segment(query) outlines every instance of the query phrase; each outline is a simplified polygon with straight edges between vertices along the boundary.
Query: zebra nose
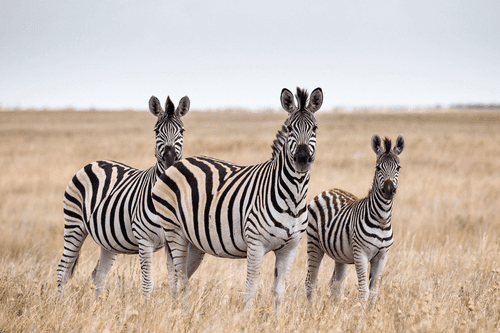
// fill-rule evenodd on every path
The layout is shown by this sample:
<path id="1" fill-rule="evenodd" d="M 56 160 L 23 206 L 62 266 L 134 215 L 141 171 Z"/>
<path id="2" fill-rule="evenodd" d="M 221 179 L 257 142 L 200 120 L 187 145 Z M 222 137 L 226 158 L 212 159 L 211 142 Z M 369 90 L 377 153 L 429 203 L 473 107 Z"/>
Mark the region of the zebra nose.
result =
<path id="1" fill-rule="evenodd" d="M 176 158 L 175 149 L 173 146 L 167 146 L 165 147 L 164 156 L 164 162 L 165 168 L 167 168 L 174 164 Z"/>
<path id="2" fill-rule="evenodd" d="M 394 196 L 396 192 L 396 189 L 392 180 L 388 179 L 386 179 L 383 184 L 381 191 L 384 198 L 388 199 L 392 199 Z"/>
<path id="3" fill-rule="evenodd" d="M 297 171 L 302 172 L 304 172 L 308 170 L 310 165 L 312 162 L 312 157 L 310 153 L 309 152 L 308 146 L 304 144 L 302 144 L 297 146 L 297 150 L 293 156 L 293 161 L 296 165 Z"/>

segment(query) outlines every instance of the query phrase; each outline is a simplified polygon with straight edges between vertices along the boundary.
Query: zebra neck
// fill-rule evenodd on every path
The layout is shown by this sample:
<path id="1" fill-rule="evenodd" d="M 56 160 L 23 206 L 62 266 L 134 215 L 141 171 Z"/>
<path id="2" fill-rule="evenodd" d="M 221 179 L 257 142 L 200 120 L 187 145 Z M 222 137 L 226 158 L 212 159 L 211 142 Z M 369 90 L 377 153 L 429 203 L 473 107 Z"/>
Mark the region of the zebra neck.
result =
<path id="1" fill-rule="evenodd" d="M 310 175 L 310 170 L 306 173 L 297 173 L 295 170 L 286 154 L 286 147 L 272 165 L 274 170 L 274 191 L 273 195 L 277 198 L 279 204 L 284 211 L 288 212 L 291 216 L 295 217 L 301 214 L 305 211 L 307 194 Z"/>
<path id="2" fill-rule="evenodd" d="M 393 201 L 392 199 L 388 200 L 383 197 L 381 193 L 377 189 L 373 188 L 369 193 L 367 202 L 369 214 L 372 221 L 385 226 L 390 226 L 391 221 Z"/>
<path id="3" fill-rule="evenodd" d="M 151 168 L 152 171 L 151 180 L 153 183 L 154 184 L 159 177 L 165 172 L 165 168 L 164 168 L 163 164 L 157 161 L 155 165 Z"/>

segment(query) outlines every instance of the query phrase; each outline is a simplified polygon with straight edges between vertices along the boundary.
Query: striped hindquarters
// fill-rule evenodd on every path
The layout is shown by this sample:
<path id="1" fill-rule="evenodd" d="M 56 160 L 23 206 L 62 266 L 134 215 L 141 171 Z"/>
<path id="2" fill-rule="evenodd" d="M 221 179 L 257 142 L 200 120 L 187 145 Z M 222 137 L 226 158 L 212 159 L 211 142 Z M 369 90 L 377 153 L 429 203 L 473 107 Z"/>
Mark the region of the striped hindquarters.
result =
<path id="1" fill-rule="evenodd" d="M 357 197 L 350 193 L 339 189 L 334 189 L 322 193 L 314 198 L 308 206 L 308 227 L 307 229 L 308 241 L 313 243 L 324 252 L 333 259 L 348 263 L 353 263 L 351 238 L 352 218 L 354 213 L 353 208 L 358 199 Z"/>
<path id="2" fill-rule="evenodd" d="M 85 227 L 85 231 L 89 233 L 99 246 L 116 253 L 138 253 L 138 245 L 132 231 L 131 219 L 133 214 L 139 213 L 143 216 L 151 218 L 155 211 L 147 211 L 155 208 L 151 204 L 145 206 L 144 204 L 137 205 L 138 200 L 146 200 L 146 194 L 151 190 L 150 177 L 151 169 L 142 171 L 114 161 L 96 161 L 82 168 L 71 180 L 66 190 L 63 202 L 65 221 L 65 230 Z"/>

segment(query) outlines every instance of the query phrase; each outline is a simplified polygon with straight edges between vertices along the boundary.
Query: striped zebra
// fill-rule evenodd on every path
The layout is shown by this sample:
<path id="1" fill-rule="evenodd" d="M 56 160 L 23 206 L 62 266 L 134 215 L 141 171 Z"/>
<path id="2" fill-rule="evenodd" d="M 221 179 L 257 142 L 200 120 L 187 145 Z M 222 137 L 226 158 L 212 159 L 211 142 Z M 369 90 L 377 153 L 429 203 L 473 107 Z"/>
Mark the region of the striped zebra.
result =
<path id="1" fill-rule="evenodd" d="M 205 254 L 234 259 L 247 258 L 247 273 L 244 297 L 246 311 L 250 307 L 256 293 L 258 276 L 264 255 L 273 250 L 276 256 L 275 268 L 274 295 L 275 310 L 278 311 L 285 288 L 285 279 L 297 252 L 298 244 L 307 226 L 306 198 L 310 175 L 310 169 L 315 157 L 317 123 L 314 114 L 322 106 L 323 96 L 321 88 L 314 89 L 308 103 L 308 92 L 297 87 L 297 107 L 292 93 L 286 87 L 281 94 L 281 105 L 288 113 L 288 117 L 277 136 L 272 146 L 273 151 L 271 159 L 263 163 L 249 166 L 242 166 L 209 157 L 190 157 L 177 162 L 162 175 L 153 189 L 153 201 L 166 235 L 167 243 L 173 259 L 174 271 L 171 282 L 175 288 L 182 288 L 199 266 Z"/>
<path id="2" fill-rule="evenodd" d="M 402 133 L 397 139 L 394 147 L 391 151 L 391 141 L 385 137 L 383 146 L 380 138 L 376 133 L 371 140 L 371 146 L 377 157 L 375 174 L 372 187 L 366 198 L 359 199 L 352 194 L 339 189 L 335 189 L 321 193 L 312 200 L 308 207 L 307 249 L 308 257 L 308 271 L 306 281 L 307 296 L 311 301 L 317 285 L 318 271 L 323 257 L 325 253 L 335 261 L 334 271 L 330 283 L 332 295 L 335 299 L 340 293 L 347 270 L 348 264 L 354 264 L 358 279 L 359 297 L 362 302 L 376 299 L 378 279 L 387 261 L 387 254 L 393 242 L 393 236 L 391 220 L 393 201 L 398 185 L 398 176 L 400 168 L 399 156 L 405 148 L 405 140 Z M 370 262 L 369 289 L 366 276 L 368 264 Z"/>
<path id="3" fill-rule="evenodd" d="M 190 101 L 187 95 L 181 99 L 177 109 L 168 96 L 164 112 L 158 99 L 153 95 L 149 101 L 149 108 L 152 114 L 158 118 L 155 127 L 156 145 L 155 154 L 157 161 L 155 165 L 146 170 L 139 170 L 115 161 L 96 161 L 82 168 L 71 180 L 64 195 L 63 203 L 65 224 L 64 231 L 64 250 L 57 269 L 57 283 L 59 294 L 62 295 L 64 286 L 72 275 L 84 241 L 89 234 L 101 248 L 100 258 L 92 274 L 92 279 L 96 286 L 95 294 L 97 298 L 104 289 L 107 276 L 115 260 L 117 254 L 139 254 L 142 276 L 142 287 L 143 297 L 145 301 L 153 288 L 153 282 L 151 270 L 153 252 L 163 247 L 165 243 L 164 234 L 157 218 L 151 196 L 151 191 L 159 176 L 176 161 L 182 158 L 183 136 L 184 128 L 181 118 L 189 112 Z"/>

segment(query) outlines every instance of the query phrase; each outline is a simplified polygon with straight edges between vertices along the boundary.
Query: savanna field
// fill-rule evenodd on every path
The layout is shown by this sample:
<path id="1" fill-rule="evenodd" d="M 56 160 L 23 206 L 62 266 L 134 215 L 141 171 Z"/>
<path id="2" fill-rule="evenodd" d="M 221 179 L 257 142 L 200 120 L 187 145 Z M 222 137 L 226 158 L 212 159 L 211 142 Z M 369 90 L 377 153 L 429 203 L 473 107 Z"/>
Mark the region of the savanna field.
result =
<path id="1" fill-rule="evenodd" d="M 137 256 L 119 255 L 108 277 L 106 291 L 96 301 L 90 276 L 99 256 L 99 247 L 88 237 L 81 252 L 80 261 L 62 299 L 57 299 L 56 270 L 63 248 L 63 227 L 62 198 L 68 182 L 81 167 L 95 160 L 113 159 L 144 170 L 155 163 L 153 127 L 157 119 L 148 112 L 47 111 L 0 110 L 0 332 L 496 332 L 500 331 L 500 110 L 446 109 L 409 109 L 373 110 L 367 109 L 349 112 L 318 111 L 317 151 L 311 174 L 308 202 L 321 191 L 339 187 L 363 198 L 371 187 L 376 159 L 369 143 L 374 132 L 394 140 L 402 132 L 406 137 L 406 148 L 400 157 L 401 167 L 393 211 L 394 243 L 380 281 L 378 299 L 372 307 L 359 304 L 355 269 L 350 266 L 340 301 L 332 302 L 328 285 L 334 266 L 333 260 L 325 257 L 320 269 L 317 299 L 310 307 L 305 295 L 304 282 L 307 270 L 306 236 L 302 240 L 289 277 L 282 312 L 276 317 L 273 312 L 274 253 L 267 253 L 260 274 L 259 289 L 252 311 L 242 316 L 247 261 L 223 259 L 207 256 L 189 283 L 188 297 L 189 311 L 173 300 L 168 284 L 165 252 L 155 252 L 153 270 L 155 287 L 152 299 L 145 305 L 142 300 L 140 267 Z M 192 110 L 184 118 L 184 156 L 207 155 L 244 165 L 259 163 L 271 158 L 271 144 L 286 117 L 286 111 L 223 111 L 199 112 Z"/>

